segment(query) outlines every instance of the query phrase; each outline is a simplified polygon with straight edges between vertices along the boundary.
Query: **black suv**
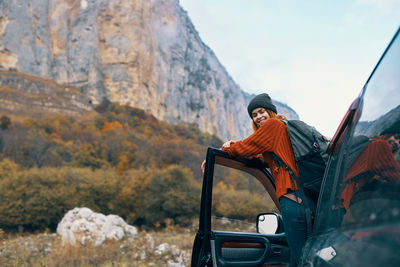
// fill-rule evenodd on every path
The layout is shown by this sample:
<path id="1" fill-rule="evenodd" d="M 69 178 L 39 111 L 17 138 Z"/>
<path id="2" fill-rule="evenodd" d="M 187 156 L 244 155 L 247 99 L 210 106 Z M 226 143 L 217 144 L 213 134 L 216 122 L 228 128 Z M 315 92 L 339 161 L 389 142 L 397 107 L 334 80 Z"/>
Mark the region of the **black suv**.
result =
<path id="1" fill-rule="evenodd" d="M 319 197 L 312 232 L 302 252 L 300 266 L 400 266 L 400 119 L 400 27 L 356 99 L 352 103 L 330 143 L 328 149 L 329 159 Z M 199 227 L 193 246 L 191 266 L 289 266 L 290 253 L 279 213 L 279 203 L 276 196 L 274 181 L 268 171 L 251 159 L 232 159 L 226 152 L 210 147 L 207 153 L 207 163 L 203 181 Z M 252 205 L 260 199 L 266 205 L 255 213 L 261 206 Z M 249 223 L 249 216 L 256 219 L 256 223 Z M 242 211 L 235 213 L 236 208 Z M 249 205 L 244 210 L 243 205 Z M 231 198 L 227 195 L 231 191 Z"/>

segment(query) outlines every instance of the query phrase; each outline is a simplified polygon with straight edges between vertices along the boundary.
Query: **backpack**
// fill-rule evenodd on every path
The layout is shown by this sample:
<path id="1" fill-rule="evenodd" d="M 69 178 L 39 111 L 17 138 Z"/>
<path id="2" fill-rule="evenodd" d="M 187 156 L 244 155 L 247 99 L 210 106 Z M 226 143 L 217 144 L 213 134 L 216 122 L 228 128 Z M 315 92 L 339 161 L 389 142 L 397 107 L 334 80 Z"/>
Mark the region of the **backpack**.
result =
<path id="1" fill-rule="evenodd" d="M 295 161 L 297 164 L 299 177 L 296 177 L 292 170 L 288 170 L 292 179 L 296 180 L 297 184 L 301 191 L 316 203 L 317 203 L 320 190 L 328 158 L 326 151 L 328 146 L 328 140 L 313 127 L 308 125 L 304 122 L 299 120 L 290 120 L 286 121 L 282 121 L 286 124 L 291 144 L 294 154 Z M 271 153 L 272 158 L 274 159 L 278 166 L 283 166 L 287 169 L 287 165 L 279 158 L 275 154 Z"/>

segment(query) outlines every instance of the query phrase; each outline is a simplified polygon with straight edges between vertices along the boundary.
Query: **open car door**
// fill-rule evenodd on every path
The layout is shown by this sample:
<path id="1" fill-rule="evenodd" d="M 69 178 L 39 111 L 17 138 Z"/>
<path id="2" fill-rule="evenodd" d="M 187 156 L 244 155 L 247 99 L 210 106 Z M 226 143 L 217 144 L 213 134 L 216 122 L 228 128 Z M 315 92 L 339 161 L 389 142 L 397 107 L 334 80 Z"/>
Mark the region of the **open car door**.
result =
<path id="1" fill-rule="evenodd" d="M 285 234 L 283 231 L 275 231 L 282 228 L 281 224 L 275 228 L 274 233 L 266 234 L 244 231 L 226 231 L 216 230 L 212 228 L 213 191 L 215 167 L 219 165 L 238 170 L 246 173 L 259 182 L 259 188 L 263 188 L 270 197 L 276 210 L 280 209 L 279 202 L 276 195 L 275 186 L 271 175 L 268 170 L 263 167 L 258 160 L 242 159 L 236 159 L 232 158 L 225 152 L 221 150 L 213 148 L 209 148 L 207 152 L 205 172 L 203 179 L 199 227 L 193 246 L 191 267 L 204 266 L 272 266 L 276 265 L 283 266 L 288 265 L 290 256 Z M 256 216 L 254 219 L 254 226 L 256 223 Z"/>

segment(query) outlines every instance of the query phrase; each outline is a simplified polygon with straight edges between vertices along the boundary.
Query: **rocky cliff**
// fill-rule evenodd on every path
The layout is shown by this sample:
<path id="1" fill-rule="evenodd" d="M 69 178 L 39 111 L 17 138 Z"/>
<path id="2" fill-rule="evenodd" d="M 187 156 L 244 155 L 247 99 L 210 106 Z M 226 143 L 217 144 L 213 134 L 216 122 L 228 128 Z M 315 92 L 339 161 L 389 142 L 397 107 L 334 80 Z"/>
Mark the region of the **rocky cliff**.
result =
<path id="1" fill-rule="evenodd" d="M 60 85 L 77 88 L 88 100 L 93 107 L 104 99 L 141 108 L 162 120 L 172 123 L 188 122 L 198 124 L 201 130 L 216 134 L 223 139 L 241 138 L 247 135 L 250 129 L 246 105 L 252 96 L 242 91 L 226 71 L 211 49 L 203 43 L 185 11 L 180 6 L 178 0 L 28 0 L 0 0 L 0 69 L 16 71 L 53 80 Z M 297 114 L 288 107 L 276 102 L 279 112 L 296 119 Z"/>
<path id="2" fill-rule="evenodd" d="M 17 115 L 28 116 L 39 118 L 44 114 L 54 115 L 55 114 L 63 114 L 71 116 L 79 116 L 93 108 L 90 104 L 90 99 L 75 88 L 67 85 L 60 85 L 51 80 L 34 76 L 13 71 L 6 71 L 0 70 L 0 111 Z"/>

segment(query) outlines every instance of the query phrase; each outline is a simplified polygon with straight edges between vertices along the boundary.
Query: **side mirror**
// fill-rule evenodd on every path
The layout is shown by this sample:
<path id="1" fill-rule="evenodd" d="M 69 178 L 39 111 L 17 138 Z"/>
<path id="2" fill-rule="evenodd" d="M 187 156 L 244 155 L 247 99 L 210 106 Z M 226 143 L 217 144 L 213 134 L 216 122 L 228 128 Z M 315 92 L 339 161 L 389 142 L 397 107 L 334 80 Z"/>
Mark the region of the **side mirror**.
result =
<path id="1" fill-rule="evenodd" d="M 282 231 L 283 226 L 281 217 L 279 214 L 273 213 L 262 213 L 257 216 L 257 222 L 256 224 L 258 233 L 267 234 L 275 234 Z"/>

